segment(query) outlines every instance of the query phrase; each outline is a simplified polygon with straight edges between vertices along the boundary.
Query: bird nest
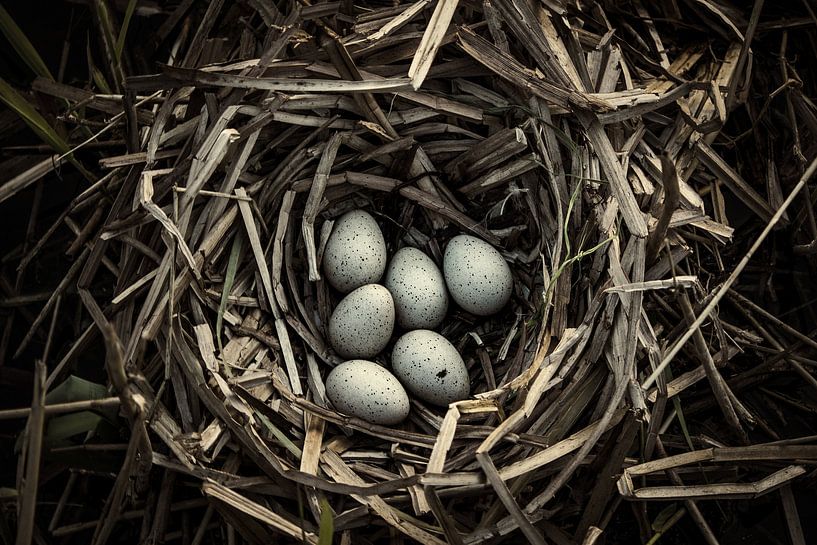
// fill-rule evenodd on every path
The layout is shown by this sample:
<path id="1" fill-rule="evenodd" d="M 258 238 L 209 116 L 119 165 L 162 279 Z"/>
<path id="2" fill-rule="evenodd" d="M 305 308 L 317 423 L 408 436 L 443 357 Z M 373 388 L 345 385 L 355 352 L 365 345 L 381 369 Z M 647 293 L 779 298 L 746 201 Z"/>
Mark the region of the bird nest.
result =
<path id="1" fill-rule="evenodd" d="M 763 228 L 754 233 L 761 242 L 785 211 L 782 186 L 791 189 L 803 171 L 771 174 L 762 192 L 742 178 L 715 145 L 731 111 L 754 98 L 748 47 L 757 24 L 728 9 L 637 5 L 636 15 L 594 5 L 504 0 L 464 5 L 442 0 L 390 5 L 329 3 L 278 8 L 269 2 L 212 3 L 200 14 L 184 2 L 171 17 L 190 16 L 180 29 L 160 28 L 171 53 L 158 74 L 123 78 L 121 102 L 91 93 L 81 99 L 93 110 L 117 114 L 107 120 L 128 146 L 128 154 L 103 156 L 98 165 L 106 171 L 83 190 L 60 219 L 85 218 L 76 231 L 76 265 L 66 275 L 93 321 L 50 371 L 48 385 L 59 384 L 100 330 L 108 343 L 107 369 L 131 430 L 127 458 L 94 531 L 96 544 L 110 537 L 127 506 L 143 500 L 158 467 L 165 468 L 161 495 L 171 475 L 201 489 L 209 504 L 200 532 L 211 531 L 216 516 L 252 543 L 270 543 L 275 534 L 314 544 L 334 529 L 345 543 L 393 542 L 397 533 L 424 544 L 487 542 L 518 531 L 531 543 L 594 543 L 623 500 L 683 500 L 703 535 L 712 530 L 693 501 L 711 495 L 745 497 L 787 484 L 806 470 L 790 460 L 815 458 L 813 447 L 779 446 L 766 466 L 740 465 L 759 456 L 751 430 L 758 421 L 720 374 L 733 356 L 763 336 L 726 325 L 713 310 L 725 296 L 754 320 L 768 314 L 731 288 L 746 264 L 727 252 L 734 234 L 724 211 L 728 198 Z M 476 317 L 453 306 L 439 330 L 462 354 L 470 376 L 472 396 L 442 409 L 412 399 L 409 419 L 396 426 L 380 426 L 337 412 L 326 398 L 325 377 L 341 360 L 326 341 L 329 316 L 340 298 L 321 275 L 321 257 L 335 218 L 352 209 L 368 210 L 381 225 L 390 254 L 405 245 L 421 248 L 439 264 L 448 239 L 470 233 L 494 246 L 509 264 L 515 282 L 511 302 L 496 316 Z M 707 391 L 703 404 L 729 441 L 691 445 L 695 453 L 663 458 L 688 449 L 675 427 L 666 402 L 696 387 Z M 730 490 L 674 468 L 722 459 L 753 470 L 713 476 Z M 665 35 L 655 17 L 711 30 L 709 48 L 700 47 L 700 35 Z M 36 91 L 78 101 L 62 84 L 37 80 Z M 794 104 L 813 113 L 813 107 L 792 89 Z M 806 334 L 784 332 L 813 349 Z M 672 362 L 683 375 L 674 380 L 666 373 Z"/>

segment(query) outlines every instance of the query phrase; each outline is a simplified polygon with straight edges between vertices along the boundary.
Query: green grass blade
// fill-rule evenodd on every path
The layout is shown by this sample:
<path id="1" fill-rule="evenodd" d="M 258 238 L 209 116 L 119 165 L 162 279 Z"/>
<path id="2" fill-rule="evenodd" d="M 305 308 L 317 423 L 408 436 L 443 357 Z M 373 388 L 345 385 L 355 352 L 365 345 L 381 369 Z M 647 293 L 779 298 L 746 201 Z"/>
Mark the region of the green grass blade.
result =
<path id="1" fill-rule="evenodd" d="M 691 451 L 695 450 L 692 440 L 691 435 L 688 428 L 683 410 L 681 403 L 677 396 L 673 397 L 673 402 L 674 406 L 681 430 L 687 444 Z"/>
<path id="2" fill-rule="evenodd" d="M 564 217 L 563 234 L 563 238 L 567 256 L 570 256 L 571 249 L 569 231 L 570 218 L 577 199 L 578 198 L 582 187 L 582 183 L 578 182 L 569 200 L 567 212 Z"/>
<path id="3" fill-rule="evenodd" d="M 569 265 L 586 257 L 596 252 L 612 241 L 616 237 L 614 235 L 605 239 L 594 246 L 586 250 L 584 250 L 564 261 L 558 268 L 552 276 L 545 292 L 545 300 L 547 301 L 556 282 L 563 272 Z"/>
<path id="4" fill-rule="evenodd" d="M 677 418 L 687 445 L 691 451 L 695 450 L 691 436 L 688 429 L 680 398 L 680 396 L 674 396 L 672 399 Z M 665 372 L 666 381 L 669 382 L 674 378 L 671 368 L 668 366 Z"/>
<path id="5" fill-rule="evenodd" d="M 55 80 L 37 51 L 16 23 L 2 5 L 0 5 L 0 30 L 23 61 L 33 72 L 39 76 L 52 80 Z"/>
<path id="6" fill-rule="evenodd" d="M 286 435 L 286 434 L 264 415 L 256 410 L 255 416 L 260 423 L 288 450 L 299 460 L 302 456 L 302 451 Z"/>
<path id="7" fill-rule="evenodd" d="M 86 55 L 89 68 L 89 75 L 102 93 L 108 94 L 112 94 L 111 88 L 105 78 L 104 74 L 97 68 L 92 56 L 90 42 L 90 36 L 86 43 Z"/>
<path id="8" fill-rule="evenodd" d="M 332 541 L 334 530 L 334 524 L 331 507 L 326 499 L 322 497 L 319 502 L 320 506 L 319 536 L 318 545 L 332 545 Z"/>
<path id="9" fill-rule="evenodd" d="M 120 32 L 116 42 L 115 51 L 117 62 L 121 63 L 121 57 L 126 37 L 130 22 L 136 7 L 136 0 L 130 0 L 127 7 Z"/>
<path id="10" fill-rule="evenodd" d="M 656 545 L 669 529 L 671 529 L 686 513 L 686 507 L 678 507 L 673 503 L 659 513 L 656 519 L 652 524 L 652 528 L 655 533 L 645 545 Z"/>
<path id="11" fill-rule="evenodd" d="M 113 87 L 117 93 L 121 92 L 120 86 L 124 83 L 124 78 L 116 51 L 116 41 L 114 37 L 114 23 L 105 1 L 95 1 L 94 5 L 97 17 L 99 22 L 101 38 L 104 43 L 103 52 L 103 57 L 107 60 L 113 80 Z"/>
<path id="12" fill-rule="evenodd" d="M 61 155 L 66 155 L 71 152 L 68 144 L 24 96 L 20 95 L 15 89 L 0 77 L 0 102 L 4 103 L 9 109 L 19 115 L 29 127 L 42 141 L 50 146 Z M 69 154 L 68 159 L 88 181 L 95 182 L 95 177 L 74 157 Z"/>
<path id="13" fill-rule="evenodd" d="M 219 352 L 223 352 L 221 333 L 223 318 L 227 306 L 229 294 L 233 286 L 241 253 L 242 245 L 242 238 L 239 233 L 234 238 L 228 262 L 227 269 L 218 311 L 216 323 L 216 336 Z"/>
<path id="14" fill-rule="evenodd" d="M 69 151 L 69 146 L 55 130 L 29 102 L 4 80 L 0 77 L 0 100 L 21 117 L 32 130 L 46 143 L 63 155 Z"/>

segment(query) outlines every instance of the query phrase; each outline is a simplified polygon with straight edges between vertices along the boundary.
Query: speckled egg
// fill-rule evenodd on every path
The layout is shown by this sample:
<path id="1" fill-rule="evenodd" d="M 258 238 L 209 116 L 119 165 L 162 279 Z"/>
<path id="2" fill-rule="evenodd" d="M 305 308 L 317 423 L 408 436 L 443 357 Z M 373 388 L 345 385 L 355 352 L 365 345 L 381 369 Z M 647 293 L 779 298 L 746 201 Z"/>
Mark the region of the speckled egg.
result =
<path id="1" fill-rule="evenodd" d="M 451 296 L 458 305 L 470 313 L 482 316 L 487 316 L 498 312 L 507 304 L 512 294 L 513 284 L 511 272 L 507 264 L 499 252 L 489 244 L 478 238 L 466 235 L 459 235 L 450 240 L 445 250 L 443 267 L 445 280 Z"/>
<path id="2" fill-rule="evenodd" d="M 448 297 L 443 276 L 433 260 L 420 250 L 412 247 L 404 247 L 395 254 L 387 269 L 384 284 L 393 296 L 398 324 L 407 330 L 416 329 L 434 329 L 443 321 L 448 308 Z"/>
<path id="3" fill-rule="evenodd" d="M 445 406 L 452 402 L 468 398 L 470 385 L 468 372 L 462 358 L 455 347 L 444 336 L 429 330 L 415 330 L 407 333 L 398 339 L 392 351 L 392 368 L 395 375 L 413 395 L 433 405 Z"/>
<path id="4" fill-rule="evenodd" d="M 339 412 L 358 417 L 375 424 L 388 425 L 397 424 L 406 418 L 410 409 L 408 396 L 404 388 L 391 372 L 376 363 L 365 360 L 349 360 L 334 368 L 327 377 L 325 386 L 328 398 Z"/>
<path id="5" fill-rule="evenodd" d="M 391 293 L 384 287 L 373 283 L 358 288 L 350 293 L 340 301 L 329 320 L 328 333 L 330 343 L 337 353 L 344 358 L 368 358 L 377 355 L 388 343 L 394 328 L 395 318 L 395 310 Z"/>
<path id="6" fill-rule="evenodd" d="M 347 293 L 361 286 L 379 281 L 385 271 L 387 256 L 385 241 L 379 226 L 371 215 L 361 210 L 353 210 L 340 217 L 335 223 L 325 248 L 323 258 L 323 267 L 327 281 L 337 290 Z"/>

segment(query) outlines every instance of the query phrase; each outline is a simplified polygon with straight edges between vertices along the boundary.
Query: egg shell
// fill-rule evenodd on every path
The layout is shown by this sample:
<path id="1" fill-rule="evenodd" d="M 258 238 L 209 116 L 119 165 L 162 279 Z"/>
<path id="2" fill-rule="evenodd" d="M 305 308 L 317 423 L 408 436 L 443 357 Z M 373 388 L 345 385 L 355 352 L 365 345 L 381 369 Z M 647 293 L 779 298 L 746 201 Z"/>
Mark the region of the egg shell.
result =
<path id="1" fill-rule="evenodd" d="M 361 418 L 371 423 L 386 425 L 393 425 L 405 419 L 410 410 L 409 399 L 404 388 L 391 372 L 376 363 L 365 360 L 349 360 L 335 367 L 328 376 L 325 384 L 327 396 L 338 411 L 353 416 Z"/>
<path id="2" fill-rule="evenodd" d="M 381 285 L 369 284 L 356 289 L 343 298 L 335 309 L 329 320 L 328 333 L 330 343 L 337 353 L 344 358 L 370 358 L 381 352 L 389 342 L 395 324 L 395 312 L 393 300 L 389 291 Z"/>
<path id="3" fill-rule="evenodd" d="M 484 316 L 495 314 L 507 304 L 512 294 L 513 282 L 510 269 L 501 255 L 493 246 L 478 238 L 467 235 L 459 235 L 450 240 L 444 254 L 443 266 L 445 279 L 449 292 L 456 303 L 465 310 L 473 314 Z"/>
<path id="4" fill-rule="evenodd" d="M 392 369 L 395 375 L 413 395 L 433 405 L 445 406 L 452 402 L 467 398 L 470 390 L 470 381 L 467 369 L 461 356 L 455 347 L 444 336 L 429 330 L 413 330 L 401 336 L 395 344 L 392 353 Z"/>
<path id="5" fill-rule="evenodd" d="M 448 296 L 443 275 L 432 259 L 420 250 L 412 247 L 404 247 L 395 254 L 387 269 L 384 284 L 393 296 L 398 324 L 405 329 L 432 329 L 440 325 L 446 314 L 448 307 Z"/>
<path id="6" fill-rule="evenodd" d="M 353 210 L 340 217 L 334 225 L 323 254 L 323 267 L 326 279 L 333 287 L 343 293 L 348 293 L 361 286 L 378 282 L 384 273 L 387 260 L 386 244 L 382 233 L 375 219 L 365 211 Z"/>

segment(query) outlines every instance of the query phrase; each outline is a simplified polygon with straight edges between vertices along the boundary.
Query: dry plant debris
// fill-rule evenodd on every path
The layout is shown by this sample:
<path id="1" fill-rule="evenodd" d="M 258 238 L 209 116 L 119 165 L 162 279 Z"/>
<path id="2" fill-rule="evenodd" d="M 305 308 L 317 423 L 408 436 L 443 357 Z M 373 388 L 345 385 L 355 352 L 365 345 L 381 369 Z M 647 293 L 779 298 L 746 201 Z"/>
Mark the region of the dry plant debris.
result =
<path id="1" fill-rule="evenodd" d="M 733 542 L 727 523 L 754 501 L 779 514 L 778 544 L 817 538 L 800 512 L 813 508 L 817 453 L 817 346 L 815 185 L 817 118 L 814 73 L 815 16 L 812 7 L 702 0 L 607 2 L 552 0 L 278 3 L 262 0 L 159 3 L 94 1 L 72 7 L 89 24 L 87 80 L 56 79 L 30 47 L 17 50 L 37 76 L 28 88 L 2 84 L 4 130 L 14 136 L 31 126 L 44 144 L 7 146 L 0 200 L 29 207 L 20 239 L 10 241 L 2 262 L 2 369 L 35 393 L 30 406 L 0 412 L 19 438 L 17 482 L 4 491 L 2 539 L 22 543 L 295 543 L 582 543 Z M 409 421 L 391 429 L 337 413 L 326 400 L 323 378 L 340 360 L 326 344 L 325 324 L 338 297 L 321 278 L 320 259 L 335 217 L 354 207 L 376 214 L 392 252 L 402 245 L 418 246 L 439 262 L 446 241 L 460 232 L 477 236 L 501 249 L 515 276 L 515 293 L 504 313 L 486 320 L 455 311 L 441 329 L 466 358 L 475 395 L 442 411 L 414 400 Z M 55 184 L 76 188 L 51 213 L 42 204 Z M 64 266 L 51 284 L 39 286 L 28 278 L 32 271 Z"/>

